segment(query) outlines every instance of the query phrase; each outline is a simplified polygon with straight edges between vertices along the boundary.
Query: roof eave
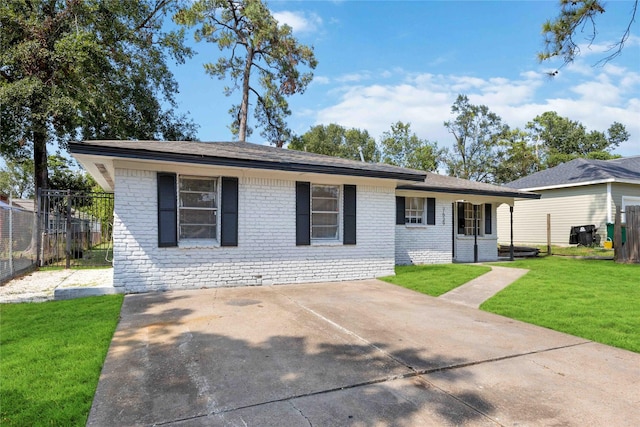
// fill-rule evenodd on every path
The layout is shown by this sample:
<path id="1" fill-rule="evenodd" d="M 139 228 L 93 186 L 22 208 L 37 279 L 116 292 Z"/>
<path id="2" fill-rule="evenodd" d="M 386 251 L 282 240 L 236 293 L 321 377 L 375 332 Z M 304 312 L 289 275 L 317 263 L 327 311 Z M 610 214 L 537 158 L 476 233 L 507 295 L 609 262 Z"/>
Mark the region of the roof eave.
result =
<path id="1" fill-rule="evenodd" d="M 162 161 L 205 165 L 274 170 L 278 170 L 290 172 L 315 173 L 337 175 L 341 175 L 420 182 L 425 180 L 426 174 L 384 171 L 365 169 L 358 169 L 341 166 L 318 165 L 292 162 L 276 162 L 190 154 L 186 153 L 170 153 L 137 149 L 89 145 L 76 142 L 69 142 L 69 149 L 72 154 L 79 154 L 139 160 Z"/>
<path id="2" fill-rule="evenodd" d="M 507 197 L 521 199 L 540 199 L 542 195 L 531 193 L 512 191 L 497 191 L 459 188 L 448 188 L 424 186 L 402 185 L 395 188 L 398 190 L 406 190 L 428 192 L 469 195 L 499 197 Z"/>
<path id="3" fill-rule="evenodd" d="M 569 183 L 557 184 L 545 186 L 529 187 L 519 189 L 525 191 L 537 191 L 558 189 L 600 184 L 615 183 L 629 184 L 640 185 L 640 180 L 627 179 L 611 178 L 589 181 Z"/>

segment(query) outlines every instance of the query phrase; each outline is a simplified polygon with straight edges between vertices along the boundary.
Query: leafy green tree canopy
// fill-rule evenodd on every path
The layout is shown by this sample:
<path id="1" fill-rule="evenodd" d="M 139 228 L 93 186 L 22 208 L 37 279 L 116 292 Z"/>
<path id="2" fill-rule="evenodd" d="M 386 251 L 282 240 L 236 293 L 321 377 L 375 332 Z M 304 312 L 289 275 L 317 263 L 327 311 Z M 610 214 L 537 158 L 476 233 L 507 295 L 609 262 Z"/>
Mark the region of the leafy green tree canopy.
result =
<path id="1" fill-rule="evenodd" d="M 366 130 L 362 131 L 354 128 L 348 129 L 336 124 L 330 124 L 328 125 L 318 125 L 313 127 L 308 131 L 302 135 L 293 139 L 287 148 L 291 149 L 345 158 L 353 160 L 361 160 L 360 153 L 361 151 L 365 162 L 378 162 L 380 158 L 380 154 L 375 141 Z"/>
<path id="2" fill-rule="evenodd" d="M 380 144 L 382 148 L 382 160 L 384 163 L 426 171 L 436 171 L 444 153 L 444 150 L 438 149 L 437 142 L 431 142 L 427 140 L 420 139 L 411 129 L 410 123 L 404 123 L 399 121 L 391 125 L 391 129 L 383 133 L 380 140 Z"/>
<path id="3" fill-rule="evenodd" d="M 125 139 L 193 139 L 194 125 L 175 114 L 173 94 L 177 91 L 177 85 L 166 64 L 170 56 L 179 63 L 192 54 L 183 44 L 183 30 L 167 32 L 163 29 L 163 16 L 178 7 L 178 0 L 46 0 L 13 0 L 0 3 L 0 151 L 7 157 L 16 158 L 33 156 L 36 188 L 48 187 L 47 160 L 47 143 L 56 141 L 61 148 L 72 138 Z"/>
<path id="4" fill-rule="evenodd" d="M 83 170 L 78 168 L 74 161 L 64 157 L 58 153 L 50 156 L 48 160 L 49 170 L 50 188 L 54 189 L 86 192 L 90 192 L 99 186 L 92 177 Z"/>
<path id="5" fill-rule="evenodd" d="M 301 73 L 299 69 L 302 65 L 314 70 L 317 63 L 312 48 L 299 43 L 292 35 L 292 28 L 286 25 L 279 25 L 262 0 L 198 0 L 188 7 L 180 9 L 174 17 L 175 22 L 190 27 L 199 26 L 195 32 L 196 41 L 204 40 L 216 44 L 221 51 L 228 50 L 230 55 L 218 57 L 217 62 L 204 64 L 207 74 L 222 79 L 230 78 L 232 84 L 224 89 L 227 97 L 239 89 L 241 94 L 241 101 L 229 110 L 233 120 L 230 128 L 241 142 L 253 131 L 248 126 L 249 100 L 251 95 L 256 97 L 254 116 L 262 130 L 261 135 L 280 148 L 293 137 L 284 119 L 291 114 L 286 97 L 298 93 L 303 93 L 314 75 L 310 72 Z"/>
<path id="6" fill-rule="evenodd" d="M 0 169 L 0 194 L 6 197 L 12 196 L 14 198 L 32 198 L 34 194 L 34 185 L 33 160 L 29 158 L 14 160 L 8 158 L 5 162 L 5 166 Z"/>
<path id="7" fill-rule="evenodd" d="M 539 146 L 541 162 L 544 168 L 554 167 L 559 164 L 579 157 L 605 160 L 615 158 L 611 151 L 621 143 L 629 139 L 629 134 L 624 125 L 615 121 L 606 132 L 594 131 L 587 132 L 585 126 L 579 122 L 560 116 L 555 112 L 550 111 L 538 116 L 526 125 L 532 139 Z"/>
<path id="8" fill-rule="evenodd" d="M 79 191 L 90 192 L 99 187 L 92 177 L 77 166 L 76 162 L 63 156 L 59 153 L 49 156 L 47 162 L 48 166 L 49 188 L 53 189 Z M 0 169 L 0 194 L 8 196 L 10 191 L 14 198 L 33 198 L 35 194 L 34 177 L 34 167 L 33 160 L 28 158 L 13 160 L 9 159 L 6 163 L 6 166 Z"/>
<path id="9" fill-rule="evenodd" d="M 459 95 L 451 108 L 451 113 L 456 115 L 454 120 L 445 122 L 444 125 L 454 137 L 453 151 L 448 153 L 446 163 L 449 175 L 469 180 L 490 183 L 495 182 L 495 167 L 499 158 L 500 140 L 508 129 L 499 116 L 489 110 L 488 106 L 471 104 L 466 95 Z"/>
<path id="10" fill-rule="evenodd" d="M 530 136 L 527 132 L 517 128 L 515 129 L 506 129 L 499 139 L 499 148 L 497 152 L 497 161 L 495 165 L 494 176 L 494 183 L 500 184 L 507 183 L 534 173 L 542 169 L 536 146 L 531 143 Z"/>

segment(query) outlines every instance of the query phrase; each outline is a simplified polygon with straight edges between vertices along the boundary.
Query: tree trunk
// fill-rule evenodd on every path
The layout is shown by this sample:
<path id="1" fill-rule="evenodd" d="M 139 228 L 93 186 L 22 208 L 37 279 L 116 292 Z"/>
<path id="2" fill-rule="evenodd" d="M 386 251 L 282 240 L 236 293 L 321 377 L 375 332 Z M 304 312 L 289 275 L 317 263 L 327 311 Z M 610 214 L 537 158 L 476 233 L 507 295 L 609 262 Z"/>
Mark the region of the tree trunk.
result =
<path id="1" fill-rule="evenodd" d="M 48 188 L 47 150 L 46 149 L 47 137 L 46 126 L 38 124 L 36 124 L 33 131 L 34 167 L 35 177 L 34 175 L 35 194 L 37 195 L 39 189 L 44 189 Z"/>
<path id="2" fill-rule="evenodd" d="M 247 58 L 243 75 L 242 100 L 240 106 L 239 117 L 238 138 L 240 142 L 246 142 L 247 126 L 247 122 L 249 103 L 250 79 L 250 75 L 254 54 L 252 47 L 248 47 L 247 52 Z"/>

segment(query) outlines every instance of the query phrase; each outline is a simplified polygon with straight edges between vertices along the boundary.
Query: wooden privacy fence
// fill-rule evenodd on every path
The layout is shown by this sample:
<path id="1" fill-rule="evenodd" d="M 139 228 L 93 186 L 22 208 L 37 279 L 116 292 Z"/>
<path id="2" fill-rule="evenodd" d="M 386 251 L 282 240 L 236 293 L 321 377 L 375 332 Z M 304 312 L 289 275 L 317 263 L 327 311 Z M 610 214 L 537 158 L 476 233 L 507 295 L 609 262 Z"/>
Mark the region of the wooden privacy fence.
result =
<path id="1" fill-rule="evenodd" d="M 620 245 L 615 243 L 614 247 L 614 258 L 616 262 L 625 263 L 640 263 L 640 206 L 628 206 L 625 208 L 626 226 L 626 242 Z M 618 206 L 616 213 L 614 231 L 614 242 L 622 242 L 622 212 Z"/>

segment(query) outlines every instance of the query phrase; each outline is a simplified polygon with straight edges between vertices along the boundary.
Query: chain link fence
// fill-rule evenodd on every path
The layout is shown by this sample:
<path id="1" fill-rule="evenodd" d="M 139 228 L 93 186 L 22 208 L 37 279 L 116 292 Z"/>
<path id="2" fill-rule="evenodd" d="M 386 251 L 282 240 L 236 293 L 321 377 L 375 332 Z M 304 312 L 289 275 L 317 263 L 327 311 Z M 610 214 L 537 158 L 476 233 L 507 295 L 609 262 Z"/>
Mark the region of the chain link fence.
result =
<path id="1" fill-rule="evenodd" d="M 3 283 L 20 274 L 35 268 L 37 260 L 37 241 L 35 229 L 36 229 L 37 219 L 35 212 L 24 210 L 0 201 L 0 283 Z"/>

